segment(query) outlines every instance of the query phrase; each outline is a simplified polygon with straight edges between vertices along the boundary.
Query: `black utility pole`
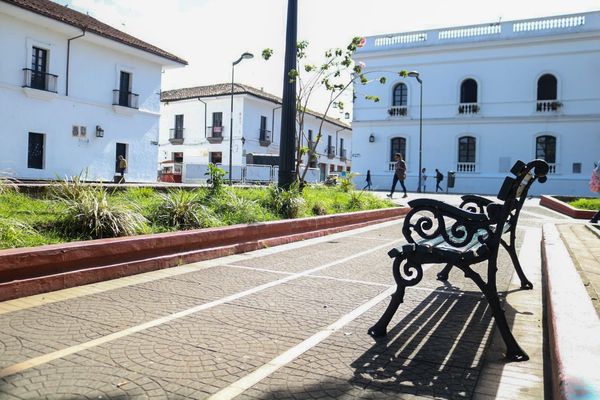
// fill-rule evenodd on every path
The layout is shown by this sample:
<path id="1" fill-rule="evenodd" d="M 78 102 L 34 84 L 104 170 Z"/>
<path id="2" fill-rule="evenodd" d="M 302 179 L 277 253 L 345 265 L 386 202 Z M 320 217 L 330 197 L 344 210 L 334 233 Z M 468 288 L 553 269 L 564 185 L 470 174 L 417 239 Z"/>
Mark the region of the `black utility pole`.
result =
<path id="1" fill-rule="evenodd" d="M 282 104 L 281 128 L 280 133 L 280 160 L 278 178 L 278 186 L 287 190 L 294 181 L 295 147 L 296 107 L 296 81 L 290 82 L 289 71 L 296 69 L 297 58 L 296 60 L 297 33 L 297 0 L 288 0 L 285 59 Z"/>

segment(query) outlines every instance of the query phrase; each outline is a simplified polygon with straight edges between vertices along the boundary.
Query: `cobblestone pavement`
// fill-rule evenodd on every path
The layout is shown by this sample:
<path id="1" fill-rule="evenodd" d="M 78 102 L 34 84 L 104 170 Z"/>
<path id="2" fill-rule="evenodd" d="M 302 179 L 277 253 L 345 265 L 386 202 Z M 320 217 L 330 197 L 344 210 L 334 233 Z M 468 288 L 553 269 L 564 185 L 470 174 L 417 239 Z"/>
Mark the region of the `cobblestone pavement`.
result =
<path id="1" fill-rule="evenodd" d="M 501 251 L 497 287 L 507 296 L 514 291 L 525 300 L 520 304 L 505 303 L 510 322 L 521 314 L 531 319 L 525 321 L 540 328 L 526 331 L 519 339 L 533 359 L 507 370 L 500 356 L 504 346 L 497 343 L 488 306 L 475 286 L 455 270 L 446 284 L 435 280 L 436 267 L 427 269 L 420 286 L 408 289 L 405 300 L 390 325 L 389 336 L 376 342 L 365 332 L 381 315 L 393 290 L 390 258 L 386 254 L 391 247 L 401 244 L 401 221 L 278 247 L 23 299 L 0 303 L 0 399 L 200 399 L 204 398 L 281 399 L 364 398 L 368 399 L 457 398 L 490 398 L 506 396 L 501 389 L 508 371 L 517 378 L 508 380 L 530 398 L 543 398 L 542 351 L 532 351 L 530 347 L 541 346 L 541 307 L 530 291 L 514 290 L 513 272 L 508 254 Z M 526 207 L 518 242 L 520 247 L 539 249 L 539 242 L 527 243 L 529 230 L 539 231 L 542 221 L 561 217 L 534 204 Z"/>

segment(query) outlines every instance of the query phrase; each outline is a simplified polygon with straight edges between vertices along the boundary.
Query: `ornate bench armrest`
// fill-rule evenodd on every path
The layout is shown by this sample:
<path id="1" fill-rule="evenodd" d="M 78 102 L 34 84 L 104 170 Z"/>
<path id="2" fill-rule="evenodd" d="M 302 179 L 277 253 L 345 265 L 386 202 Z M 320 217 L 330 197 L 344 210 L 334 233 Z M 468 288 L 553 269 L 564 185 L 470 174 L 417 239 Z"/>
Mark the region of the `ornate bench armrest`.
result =
<path id="1" fill-rule="evenodd" d="M 485 213 L 488 205 L 495 202 L 491 200 L 477 195 L 461 195 L 462 202 L 459 207 L 460 208 L 468 211 L 481 213 Z"/>
<path id="2" fill-rule="evenodd" d="M 463 247 L 472 241 L 475 236 L 483 240 L 492 235 L 495 223 L 484 214 L 470 212 L 437 200 L 429 199 L 416 199 L 408 203 L 411 207 L 411 211 L 406 215 L 402 231 L 408 243 L 446 243 L 453 247 Z"/>

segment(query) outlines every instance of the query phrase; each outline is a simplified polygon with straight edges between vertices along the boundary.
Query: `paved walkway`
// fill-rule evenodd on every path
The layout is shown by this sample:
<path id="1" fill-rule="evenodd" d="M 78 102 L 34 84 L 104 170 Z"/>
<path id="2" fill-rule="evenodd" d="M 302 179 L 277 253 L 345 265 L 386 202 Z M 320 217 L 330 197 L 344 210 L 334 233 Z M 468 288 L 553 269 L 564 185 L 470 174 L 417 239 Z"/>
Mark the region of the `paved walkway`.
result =
<path id="1" fill-rule="evenodd" d="M 580 275 L 598 315 L 600 318 L 600 229 L 589 224 L 559 224 L 557 227 Z"/>
<path id="2" fill-rule="evenodd" d="M 543 398 L 545 393 L 539 246 L 541 223 L 565 218 L 532 204 L 525 206 L 518 238 L 522 265 L 535 286 L 534 291 L 519 291 L 507 253 L 500 252 L 498 286 L 505 296 L 505 307 L 515 335 L 532 359 L 525 363 L 505 363 L 501 353 L 505 347 L 495 332 L 487 304 L 473 283 L 454 270 L 447 284 L 434 280 L 438 268 L 428 268 L 420 285 L 409 289 L 385 339 L 376 342 L 365 333 L 382 313 L 394 288 L 387 250 L 401 243 L 401 220 L 298 243 L 56 292 L 0 303 L 0 399 L 5 399 L 212 398 L 216 399 L 419 398 Z"/>

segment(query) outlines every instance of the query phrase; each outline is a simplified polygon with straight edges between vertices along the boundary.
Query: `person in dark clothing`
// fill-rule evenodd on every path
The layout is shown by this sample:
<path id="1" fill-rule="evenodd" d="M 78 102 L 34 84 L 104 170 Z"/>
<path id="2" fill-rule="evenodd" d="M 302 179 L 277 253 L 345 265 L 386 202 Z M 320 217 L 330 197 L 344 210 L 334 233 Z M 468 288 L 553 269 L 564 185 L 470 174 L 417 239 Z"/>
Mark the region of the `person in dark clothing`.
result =
<path id="1" fill-rule="evenodd" d="M 598 162 L 594 164 L 594 168 L 592 172 L 592 179 L 590 183 L 590 190 L 597 193 L 600 192 L 600 188 L 599 184 L 600 178 L 600 159 Z M 593 223 L 598 223 L 600 219 L 600 210 L 591 218 L 590 222 Z"/>
<path id="2" fill-rule="evenodd" d="M 443 191 L 443 189 L 440 185 L 440 184 L 444 177 L 442 173 L 437 169 L 435 169 L 436 173 L 436 192 L 438 192 L 438 188 L 441 191 Z"/>
<path id="3" fill-rule="evenodd" d="M 366 184 L 363 190 L 366 189 L 369 191 L 371 190 L 372 183 L 371 179 L 371 175 L 370 170 L 367 170 L 366 179 Z"/>
<path id="4" fill-rule="evenodd" d="M 401 153 L 395 153 L 395 160 L 396 162 L 395 167 L 395 171 L 391 191 L 387 196 L 392 198 L 397 184 L 399 181 L 404 193 L 403 199 L 407 197 L 407 193 L 404 181 L 406 178 L 406 164 L 402 157 Z"/>

